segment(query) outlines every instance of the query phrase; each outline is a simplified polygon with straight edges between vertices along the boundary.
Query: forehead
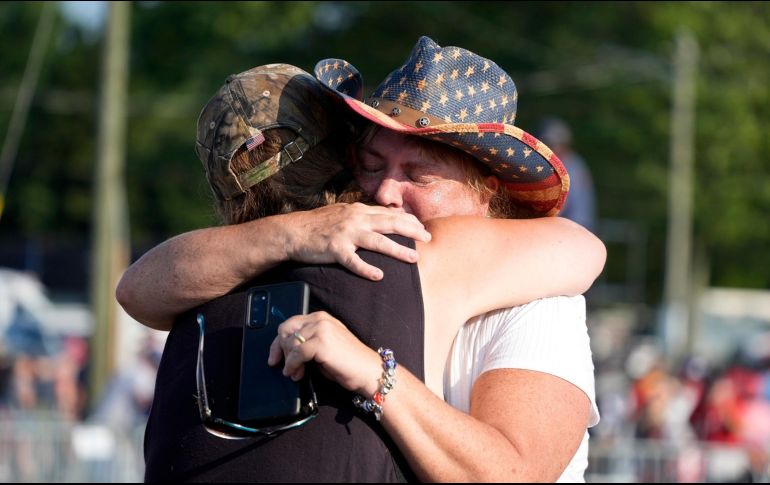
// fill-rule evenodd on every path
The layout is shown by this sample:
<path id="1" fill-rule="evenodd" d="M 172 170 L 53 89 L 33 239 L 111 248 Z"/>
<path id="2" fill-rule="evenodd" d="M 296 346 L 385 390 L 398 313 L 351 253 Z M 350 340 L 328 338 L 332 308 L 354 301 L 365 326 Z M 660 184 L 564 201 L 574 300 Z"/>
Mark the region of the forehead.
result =
<path id="1" fill-rule="evenodd" d="M 359 150 L 365 155 L 380 159 L 388 163 L 398 163 L 435 168 L 450 168 L 461 167 L 463 163 L 463 156 L 451 148 L 442 144 L 421 139 L 416 137 L 399 134 L 386 129 L 380 129 L 368 142 L 360 146 Z"/>

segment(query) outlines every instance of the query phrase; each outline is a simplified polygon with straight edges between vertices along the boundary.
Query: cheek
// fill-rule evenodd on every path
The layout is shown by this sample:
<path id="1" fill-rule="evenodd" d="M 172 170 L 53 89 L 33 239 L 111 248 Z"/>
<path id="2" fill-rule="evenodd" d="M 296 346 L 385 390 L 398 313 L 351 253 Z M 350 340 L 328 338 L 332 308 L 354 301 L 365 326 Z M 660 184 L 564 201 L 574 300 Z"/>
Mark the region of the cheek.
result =
<path id="1" fill-rule="evenodd" d="M 414 189 L 405 195 L 405 203 L 409 204 L 413 212 L 420 220 L 453 215 L 483 215 L 483 211 L 479 209 L 478 199 L 474 197 L 474 193 L 452 183 L 447 184 L 438 184 L 425 189 Z"/>

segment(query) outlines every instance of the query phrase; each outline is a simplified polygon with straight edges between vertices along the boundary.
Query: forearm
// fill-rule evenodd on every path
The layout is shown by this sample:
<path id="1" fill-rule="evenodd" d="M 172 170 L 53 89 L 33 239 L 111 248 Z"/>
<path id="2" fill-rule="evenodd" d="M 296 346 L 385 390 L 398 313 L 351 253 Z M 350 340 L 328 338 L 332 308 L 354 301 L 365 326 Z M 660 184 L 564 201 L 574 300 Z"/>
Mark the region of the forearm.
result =
<path id="1" fill-rule="evenodd" d="M 472 386 L 469 413 L 456 409 L 440 399 L 404 367 L 397 367 L 395 387 L 388 393 L 383 405 L 382 425 L 399 447 L 420 479 L 427 481 L 554 481 L 561 475 L 579 447 L 586 430 L 591 406 L 587 394 L 567 380 L 544 372 L 513 368 L 492 369 L 481 374 Z M 324 375 L 347 389 L 368 397 L 379 391 L 383 363 L 378 353 L 362 343 L 338 320 L 324 311 L 289 318 L 279 326 L 278 335 L 271 346 L 268 364 L 276 365 L 284 358 L 283 374 L 297 380 L 303 376 L 305 362 L 315 361 Z M 299 342 L 296 333 L 303 337 Z"/>
<path id="2" fill-rule="evenodd" d="M 128 314 L 145 325 L 160 330 L 168 330 L 172 327 L 174 318 L 179 314 L 202 303 L 225 294 L 237 286 L 281 262 L 288 259 L 282 228 L 282 215 L 253 221 L 245 224 L 202 229 L 179 235 L 150 250 L 126 270 L 117 287 L 116 298 Z"/>
<path id="3" fill-rule="evenodd" d="M 606 257 L 605 247 L 599 239 L 584 228 L 569 220 L 558 218 L 545 218 L 522 220 L 506 220 L 469 217 L 454 217 L 430 221 L 426 224 L 434 239 L 428 244 L 416 244 L 420 255 L 420 271 L 426 300 L 446 301 L 449 295 L 459 292 L 458 301 L 462 301 L 467 318 L 501 308 L 519 305 L 538 299 L 551 296 L 581 294 L 589 288 L 602 270 Z M 490 281 L 506 281 L 505 285 L 489 285 Z M 444 261 L 453 261 L 450 266 Z"/>
<path id="4" fill-rule="evenodd" d="M 536 467 L 531 465 L 513 443 L 496 428 L 484 422 L 454 408 L 436 396 L 421 382 L 403 368 L 397 370 L 398 383 L 386 399 L 382 423 L 407 459 L 420 480 L 434 482 L 507 482 L 538 481 L 544 479 Z"/>
<path id="5" fill-rule="evenodd" d="M 375 280 L 383 278 L 381 270 L 365 263 L 356 253 L 357 248 L 371 249 L 407 262 L 415 262 L 418 256 L 414 250 L 396 243 L 382 235 L 394 233 L 427 242 L 431 236 L 414 216 L 393 209 L 357 204 L 335 204 L 308 211 L 302 211 L 268 217 L 237 225 L 198 230 L 173 238 L 150 251 L 127 270 L 117 288 L 117 299 L 130 315 L 147 326 L 162 330 L 170 329 L 176 315 L 208 300 L 225 294 L 235 287 L 281 262 L 289 259 L 314 264 L 339 263 L 358 275 Z"/>

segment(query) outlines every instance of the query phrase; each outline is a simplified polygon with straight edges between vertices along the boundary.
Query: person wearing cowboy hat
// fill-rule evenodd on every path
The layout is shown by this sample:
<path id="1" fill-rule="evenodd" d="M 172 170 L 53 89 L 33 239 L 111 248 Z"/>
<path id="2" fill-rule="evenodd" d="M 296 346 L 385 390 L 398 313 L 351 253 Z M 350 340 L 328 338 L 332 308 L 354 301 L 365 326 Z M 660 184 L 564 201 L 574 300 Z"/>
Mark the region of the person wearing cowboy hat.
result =
<path id="1" fill-rule="evenodd" d="M 357 178 L 365 191 L 379 203 L 398 212 L 411 212 L 423 220 L 456 214 L 486 215 L 495 197 L 500 197 L 499 211 L 523 210 L 531 215 L 555 215 L 564 201 L 570 182 L 559 161 L 543 144 L 513 125 L 517 95 L 513 83 L 497 65 L 468 51 L 453 47 L 441 48 L 427 38 L 421 38 L 404 67 L 395 71 L 365 104 L 339 91 L 339 101 L 387 130 L 369 130 L 370 141 L 358 151 Z M 590 357 L 584 323 L 580 326 L 580 301 L 557 300 L 481 317 L 473 328 L 492 328 L 491 336 L 475 334 L 469 341 L 488 339 L 493 352 L 486 355 L 487 362 L 478 362 L 478 355 L 466 359 L 473 368 L 456 370 L 469 378 L 455 387 L 465 387 L 475 406 L 462 412 L 447 406 L 433 393 L 441 394 L 441 355 L 434 356 L 430 366 L 426 354 L 426 377 L 435 393 L 402 368 L 397 386 L 380 410 L 383 425 L 406 454 L 420 479 L 440 480 L 521 479 L 556 479 L 584 440 L 587 423 L 596 420 Z M 279 334 L 272 359 L 276 363 L 281 350 L 302 358 L 287 359 L 285 373 L 296 376 L 302 373 L 304 360 L 319 360 L 320 326 L 313 315 L 289 319 Z M 362 357 L 366 364 L 350 366 L 350 354 L 337 350 L 321 361 L 329 373 L 366 373 L 379 365 L 369 357 Z M 315 73 L 326 85 L 337 89 L 347 78 L 334 69 L 353 69 L 347 63 L 330 61 Z M 491 189 L 476 198 L 466 189 L 469 156 L 473 167 L 480 162 L 491 169 L 476 179 Z M 422 77 L 418 75 L 430 59 L 443 69 Z M 454 90 L 455 103 L 449 103 L 447 91 L 428 89 L 428 82 Z M 371 278 L 368 267 L 343 258 L 351 268 Z M 370 379 L 361 376 L 337 375 L 338 380 L 359 383 Z M 344 325 L 325 325 L 336 336 L 346 335 Z M 366 396 L 378 392 L 368 383 L 356 389 Z M 454 159 L 439 147 L 448 145 L 459 149 Z M 543 342 L 556 340 L 553 355 L 544 351 Z M 513 364 L 508 355 L 513 348 L 524 356 Z M 492 96 L 491 76 L 496 76 L 498 91 Z M 434 104 L 443 108 L 448 105 L 458 110 L 432 109 Z M 477 70 L 486 75 L 469 81 Z M 487 118 L 480 116 L 486 109 L 493 113 Z M 326 72 L 338 75 L 324 81 Z M 218 269 L 238 264 L 232 260 Z M 519 386 L 530 390 L 525 393 L 516 392 Z M 132 302 L 123 294 L 124 307 Z M 485 456 L 489 461 L 480 464 L 478 457 Z M 411 225 L 412 234 L 419 234 L 419 229 Z M 577 327 L 577 332 L 567 332 L 567 327 Z M 333 354 L 344 358 L 334 363 Z M 530 349 L 529 342 L 542 344 Z M 474 103 L 462 101 L 468 95 Z M 456 61 L 442 64 L 444 58 Z M 513 91 L 501 90 L 507 84 Z M 460 80 L 460 70 L 467 79 Z M 546 326 L 538 332 L 536 325 Z"/>

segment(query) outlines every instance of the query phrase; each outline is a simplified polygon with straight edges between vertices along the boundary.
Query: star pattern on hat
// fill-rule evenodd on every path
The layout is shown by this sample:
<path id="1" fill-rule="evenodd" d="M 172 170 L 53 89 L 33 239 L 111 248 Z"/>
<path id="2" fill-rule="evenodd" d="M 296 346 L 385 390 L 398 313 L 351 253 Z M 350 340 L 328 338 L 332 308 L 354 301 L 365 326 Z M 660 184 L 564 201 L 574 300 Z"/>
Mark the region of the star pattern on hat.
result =
<path id="1" fill-rule="evenodd" d="M 395 102 L 444 122 L 479 123 L 512 123 L 515 117 L 517 95 L 515 85 L 508 75 L 494 63 L 458 47 L 442 48 L 431 42 L 425 42 L 417 47 L 403 66 L 391 73 L 372 95 L 373 100 L 379 98 Z"/>
<path id="2" fill-rule="evenodd" d="M 490 167 L 511 192 L 544 213 L 553 214 L 553 207 L 561 207 L 569 184 L 563 165 L 546 146 L 514 125 L 517 110 L 518 94 L 515 84 L 508 74 L 492 61 L 459 47 L 441 47 L 427 37 L 422 37 L 402 66 L 392 71 L 367 99 L 367 111 L 355 110 L 386 127 L 404 126 L 405 132 L 426 136 L 464 151 Z M 326 83 L 333 76 L 334 84 L 339 83 L 340 77 L 332 72 L 340 66 L 327 63 L 315 74 Z M 400 113 L 392 104 L 402 106 Z"/>

